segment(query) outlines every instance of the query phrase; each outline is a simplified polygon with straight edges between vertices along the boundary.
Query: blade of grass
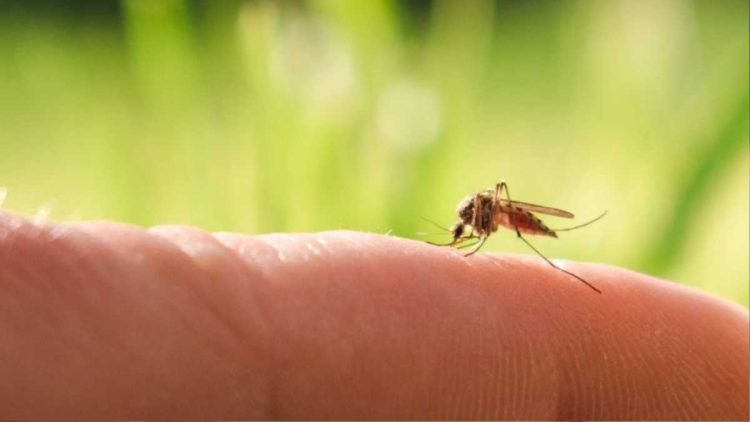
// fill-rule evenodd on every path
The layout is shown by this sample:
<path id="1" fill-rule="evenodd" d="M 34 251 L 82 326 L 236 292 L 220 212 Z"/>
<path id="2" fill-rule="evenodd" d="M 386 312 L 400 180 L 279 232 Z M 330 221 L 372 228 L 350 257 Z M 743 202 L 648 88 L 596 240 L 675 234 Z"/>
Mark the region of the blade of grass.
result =
<path id="1" fill-rule="evenodd" d="M 640 267 L 648 272 L 659 275 L 668 272 L 676 263 L 681 253 L 690 230 L 699 226 L 697 219 L 699 209 L 710 197 L 712 187 L 725 168 L 731 164 L 733 158 L 747 146 L 748 138 L 748 116 L 750 112 L 750 97 L 744 94 L 733 109 L 725 123 L 719 126 L 715 137 L 716 142 L 710 145 L 707 151 L 696 156 L 696 163 L 692 166 L 693 172 L 684 178 L 685 182 L 667 226 L 650 249 L 646 250 Z"/>

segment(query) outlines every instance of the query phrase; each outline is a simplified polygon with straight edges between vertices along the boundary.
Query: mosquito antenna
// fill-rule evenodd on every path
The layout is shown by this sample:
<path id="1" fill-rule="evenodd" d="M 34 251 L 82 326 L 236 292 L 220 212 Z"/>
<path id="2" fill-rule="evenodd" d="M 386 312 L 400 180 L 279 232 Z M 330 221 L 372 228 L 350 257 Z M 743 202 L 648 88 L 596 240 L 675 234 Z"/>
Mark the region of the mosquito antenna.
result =
<path id="1" fill-rule="evenodd" d="M 585 227 L 603 218 L 607 213 L 606 209 L 601 215 L 589 221 L 579 225 L 571 227 L 560 229 L 551 229 L 554 231 L 569 231 Z"/>
<path id="2" fill-rule="evenodd" d="M 421 216 L 420 218 L 430 223 L 436 227 L 446 232 L 451 233 L 451 230 L 425 217 L 423 217 Z"/>

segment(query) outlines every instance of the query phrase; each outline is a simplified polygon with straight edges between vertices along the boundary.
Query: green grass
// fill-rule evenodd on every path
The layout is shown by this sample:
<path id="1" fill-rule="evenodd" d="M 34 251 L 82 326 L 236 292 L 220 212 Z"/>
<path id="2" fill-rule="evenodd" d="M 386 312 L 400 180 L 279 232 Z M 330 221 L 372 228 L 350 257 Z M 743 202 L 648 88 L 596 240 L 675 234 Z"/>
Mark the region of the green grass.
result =
<path id="1" fill-rule="evenodd" d="M 347 228 L 415 237 L 416 232 L 435 230 L 420 215 L 451 225 L 455 205 L 464 195 L 506 179 L 515 198 L 568 209 L 584 220 L 609 209 L 608 217 L 590 228 L 535 242 L 549 256 L 611 263 L 671 278 L 748 305 L 748 155 L 748 4 L 744 1 L 603 2 L 597 1 L 533 2 L 434 1 L 427 9 L 389 0 L 360 2 L 321 0 L 296 2 L 135 0 L 121 2 L 5 2 L 0 8 L 0 185 L 9 191 L 3 207 L 29 216 L 47 208 L 53 220 L 112 219 L 146 226 L 165 223 L 194 224 L 208 229 L 253 233 Z M 529 253 L 509 232 L 490 240 L 485 249 Z M 564 227 L 571 222 L 548 220 L 550 227 Z"/>

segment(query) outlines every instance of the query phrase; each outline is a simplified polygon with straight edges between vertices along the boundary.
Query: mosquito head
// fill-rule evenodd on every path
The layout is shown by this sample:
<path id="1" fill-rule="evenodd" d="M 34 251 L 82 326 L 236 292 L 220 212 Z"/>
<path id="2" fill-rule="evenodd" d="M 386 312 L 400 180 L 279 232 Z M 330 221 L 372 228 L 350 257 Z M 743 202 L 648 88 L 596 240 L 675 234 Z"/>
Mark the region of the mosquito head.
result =
<path id="1" fill-rule="evenodd" d="M 465 225 L 462 223 L 457 223 L 451 227 L 451 232 L 453 236 L 453 241 L 455 242 L 462 238 L 464 234 L 465 230 Z"/>

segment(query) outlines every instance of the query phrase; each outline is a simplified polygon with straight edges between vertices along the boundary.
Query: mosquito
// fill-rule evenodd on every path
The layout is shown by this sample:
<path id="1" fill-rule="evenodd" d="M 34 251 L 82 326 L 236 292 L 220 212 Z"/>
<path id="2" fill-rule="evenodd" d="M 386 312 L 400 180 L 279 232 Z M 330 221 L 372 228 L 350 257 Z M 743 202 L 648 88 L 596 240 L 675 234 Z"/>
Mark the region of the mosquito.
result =
<path id="1" fill-rule="evenodd" d="M 539 235 L 557 238 L 557 231 L 568 231 L 584 227 L 597 221 L 606 215 L 606 211 L 599 216 L 587 222 L 577 226 L 554 230 L 549 228 L 531 212 L 566 218 L 575 218 L 572 213 L 560 209 L 511 200 L 508 187 L 506 181 L 500 181 L 495 187 L 467 196 L 460 201 L 456 209 L 458 220 L 448 231 L 452 234 L 453 238 L 451 242 L 443 244 L 427 242 L 434 245 L 455 247 L 459 249 L 473 247 L 464 257 L 472 256 L 483 246 L 489 236 L 498 230 L 501 226 L 516 232 L 517 236 L 550 265 L 580 281 L 598 293 L 603 292 L 581 277 L 556 265 L 528 241 L 522 234 Z M 463 242 L 477 240 L 468 244 Z"/>

